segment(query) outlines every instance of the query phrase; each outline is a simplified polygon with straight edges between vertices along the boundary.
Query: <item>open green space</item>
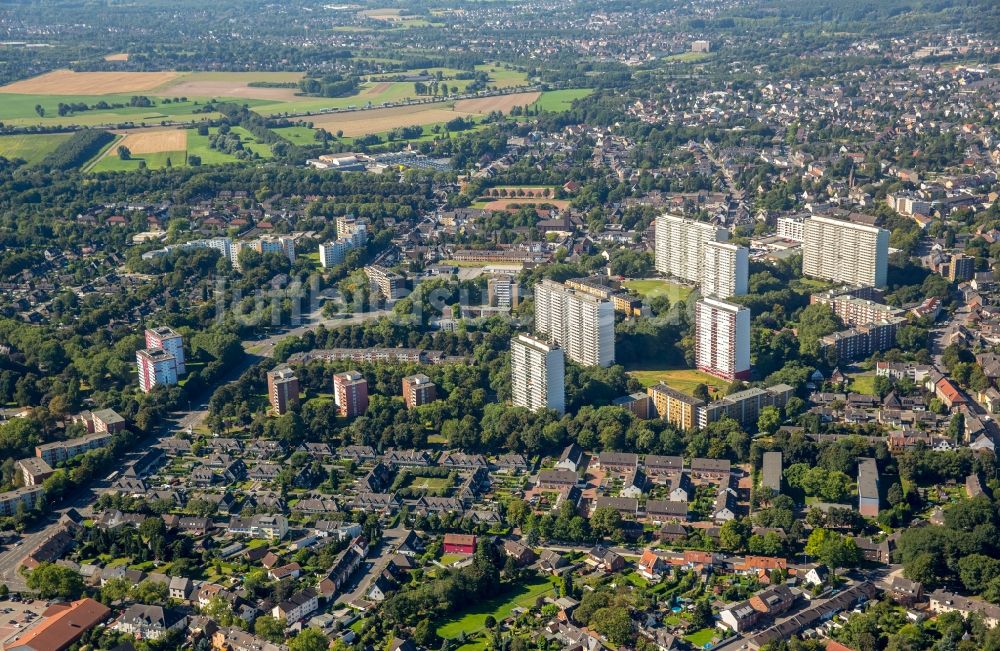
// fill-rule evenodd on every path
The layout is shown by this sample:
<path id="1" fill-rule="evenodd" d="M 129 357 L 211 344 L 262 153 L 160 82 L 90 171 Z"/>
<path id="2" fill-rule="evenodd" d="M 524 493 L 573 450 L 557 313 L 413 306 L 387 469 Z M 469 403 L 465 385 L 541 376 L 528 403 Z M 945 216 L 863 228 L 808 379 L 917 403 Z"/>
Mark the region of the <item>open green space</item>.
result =
<path id="1" fill-rule="evenodd" d="M 449 477 L 427 477 L 418 475 L 413 477 L 406 487 L 421 490 L 438 491 L 442 491 L 452 487 L 453 483 Z"/>
<path id="2" fill-rule="evenodd" d="M 517 86 L 527 83 L 527 75 L 521 71 L 503 68 L 501 63 L 487 63 L 475 66 L 475 70 L 488 72 L 490 80 L 489 85 L 504 88 L 504 87 Z"/>
<path id="3" fill-rule="evenodd" d="M 566 89 L 543 92 L 539 98 L 532 106 L 540 108 L 544 111 L 555 112 L 565 111 L 570 109 L 574 100 L 581 99 L 590 95 L 594 89 L 584 88 L 576 88 L 574 89 Z"/>
<path id="4" fill-rule="evenodd" d="M 85 169 L 92 172 L 125 171 L 140 169 L 144 163 L 147 169 L 161 169 L 170 166 L 186 166 L 190 155 L 200 156 L 202 165 L 232 163 L 240 160 L 234 155 L 211 148 L 209 144 L 211 135 L 215 134 L 218 129 L 213 127 L 209 129 L 209 135 L 199 135 L 196 129 L 186 130 L 187 144 L 186 150 L 137 154 L 126 160 L 119 159 L 117 152 L 117 141 L 96 157 Z M 232 127 L 231 131 L 239 135 L 245 149 L 256 153 L 262 158 L 273 157 L 270 145 L 258 142 L 252 133 L 241 127 Z"/>
<path id="5" fill-rule="evenodd" d="M 149 169 L 160 169 L 168 167 L 181 166 L 186 165 L 186 151 L 171 151 L 153 153 L 137 154 L 126 160 L 120 159 L 117 154 L 113 152 L 97 161 L 89 170 L 95 172 L 118 171 L 127 171 L 140 169 L 144 166 Z"/>
<path id="6" fill-rule="evenodd" d="M 0 156 L 10 160 L 17 159 L 22 159 L 31 164 L 37 164 L 58 147 L 60 143 L 69 137 L 69 133 L 60 133 L 58 134 L 31 134 L 0 136 Z"/>
<path id="7" fill-rule="evenodd" d="M 86 126 L 128 123 L 158 125 L 164 121 L 182 120 L 187 121 L 200 121 L 217 117 L 219 113 L 203 113 L 204 106 L 210 98 L 188 98 L 188 101 L 165 103 L 150 92 L 145 95 L 156 101 L 155 106 L 145 107 L 128 106 L 133 95 L 126 94 L 76 96 L 5 93 L 0 98 L 0 121 L 11 126 L 26 126 L 30 125 L 53 126 L 75 125 Z M 103 101 L 109 105 L 124 104 L 122 108 L 95 109 L 59 116 L 58 103 L 81 103 L 93 106 Z M 264 102 L 260 100 L 241 100 L 239 101 L 253 106 Z M 40 116 L 36 109 L 39 105 L 45 114 Z"/>
<path id="8" fill-rule="evenodd" d="M 630 280 L 623 283 L 624 287 L 634 291 L 641 297 L 645 299 L 649 299 L 661 296 L 666 296 L 671 303 L 684 300 L 692 293 L 693 289 L 687 286 L 661 279 L 651 278 L 641 279 Z"/>
<path id="9" fill-rule="evenodd" d="M 491 614 L 498 622 L 510 616 L 515 607 L 528 608 L 533 606 L 537 598 L 541 596 L 558 594 L 554 584 L 546 578 L 537 577 L 524 583 L 508 593 L 480 602 L 448 619 L 439 626 L 437 633 L 443 638 L 452 639 L 463 633 L 467 636 L 485 628 L 485 618 Z"/>
<path id="10" fill-rule="evenodd" d="M 850 376 L 850 381 L 848 389 L 851 392 L 868 395 L 876 395 L 874 384 L 876 375 L 871 374 L 859 375 Z"/>
<path id="11" fill-rule="evenodd" d="M 290 127 L 284 127 L 271 129 L 276 133 L 292 143 L 300 145 L 311 145 L 317 142 L 315 138 L 316 130 L 308 127 L 300 126 L 294 126 Z"/>
<path id="12" fill-rule="evenodd" d="M 705 628 L 683 637 L 695 648 L 699 649 L 706 648 L 706 645 L 712 642 L 715 638 L 717 634 L 715 629 L 711 628 Z"/>
<path id="13" fill-rule="evenodd" d="M 660 382 L 664 382 L 670 387 L 692 396 L 695 387 L 699 384 L 704 384 L 708 385 L 710 396 L 725 392 L 729 388 L 729 383 L 723 380 L 694 369 L 649 369 L 637 368 L 628 370 L 629 374 L 636 378 L 645 387 L 652 386 Z"/>
<path id="14" fill-rule="evenodd" d="M 684 62 L 689 63 L 702 61 L 713 58 L 713 54 L 708 52 L 685 52 L 668 56 L 665 60 L 670 61 Z"/>

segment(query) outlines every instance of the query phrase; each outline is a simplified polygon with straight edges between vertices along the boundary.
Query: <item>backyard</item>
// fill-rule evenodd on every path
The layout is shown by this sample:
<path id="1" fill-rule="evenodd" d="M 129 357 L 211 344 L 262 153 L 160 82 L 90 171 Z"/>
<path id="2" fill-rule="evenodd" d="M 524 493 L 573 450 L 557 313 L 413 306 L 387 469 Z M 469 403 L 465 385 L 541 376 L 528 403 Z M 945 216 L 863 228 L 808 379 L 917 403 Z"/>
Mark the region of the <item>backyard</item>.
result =
<path id="1" fill-rule="evenodd" d="M 516 607 L 526 608 L 533 607 L 538 597 L 549 595 L 554 596 L 558 594 L 555 585 L 547 578 L 537 577 L 522 584 L 505 594 L 478 603 L 458 615 L 443 622 L 439 627 L 437 632 L 440 637 L 451 640 L 462 634 L 468 636 L 484 629 L 487 616 L 491 615 L 499 622 L 510 616 Z"/>

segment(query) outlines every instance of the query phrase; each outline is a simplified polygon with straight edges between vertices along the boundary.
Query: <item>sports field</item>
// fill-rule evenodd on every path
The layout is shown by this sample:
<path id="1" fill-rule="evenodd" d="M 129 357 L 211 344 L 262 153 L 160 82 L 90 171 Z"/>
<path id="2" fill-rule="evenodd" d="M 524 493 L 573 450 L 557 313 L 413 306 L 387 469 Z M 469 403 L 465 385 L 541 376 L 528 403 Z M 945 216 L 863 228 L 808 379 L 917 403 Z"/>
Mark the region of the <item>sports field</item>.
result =
<path id="1" fill-rule="evenodd" d="M 566 200 L 560 200 L 545 198 L 536 198 L 515 197 L 511 198 L 490 200 L 483 203 L 481 207 L 487 210 L 493 210 L 497 211 L 504 210 L 513 205 L 521 206 L 530 205 L 551 205 L 557 208 L 564 209 L 569 207 L 570 202 Z"/>

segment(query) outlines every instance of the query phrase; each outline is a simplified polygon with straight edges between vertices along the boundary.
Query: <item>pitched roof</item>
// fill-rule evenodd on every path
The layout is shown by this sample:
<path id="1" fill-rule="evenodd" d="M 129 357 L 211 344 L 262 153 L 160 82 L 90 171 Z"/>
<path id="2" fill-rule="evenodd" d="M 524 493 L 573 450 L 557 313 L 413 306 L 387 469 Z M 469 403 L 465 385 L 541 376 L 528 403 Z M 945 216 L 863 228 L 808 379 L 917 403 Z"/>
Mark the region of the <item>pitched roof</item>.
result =
<path id="1" fill-rule="evenodd" d="M 108 617 L 111 612 L 109 608 L 90 598 L 86 598 L 67 604 L 60 604 L 50 607 L 44 614 L 45 620 L 25 634 L 14 646 L 19 649 L 29 649 L 37 651 L 47 651 L 66 648 L 81 637 L 85 632 Z"/>

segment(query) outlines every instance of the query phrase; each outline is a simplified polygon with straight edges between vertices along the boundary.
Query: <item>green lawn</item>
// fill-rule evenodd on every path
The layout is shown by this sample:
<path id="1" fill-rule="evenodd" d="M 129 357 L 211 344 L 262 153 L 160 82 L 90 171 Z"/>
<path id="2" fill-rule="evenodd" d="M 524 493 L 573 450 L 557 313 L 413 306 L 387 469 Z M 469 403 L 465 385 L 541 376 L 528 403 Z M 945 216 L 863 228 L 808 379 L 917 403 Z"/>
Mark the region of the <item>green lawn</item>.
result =
<path id="1" fill-rule="evenodd" d="M 641 279 L 630 280 L 623 283 L 624 287 L 634 291 L 643 298 L 648 299 L 660 296 L 666 296 L 671 303 L 684 300 L 692 293 L 693 289 L 689 287 L 679 284 L 670 282 L 666 280 L 653 278 Z"/>
<path id="2" fill-rule="evenodd" d="M 96 125 L 115 125 L 128 122 L 153 126 L 165 120 L 179 119 L 200 121 L 217 118 L 219 113 L 197 113 L 210 98 L 188 98 L 188 101 L 165 104 L 156 96 L 159 91 L 142 93 L 156 101 L 155 107 L 128 107 L 132 94 L 122 94 L 77 96 L 71 95 L 47 95 L 4 93 L 0 102 L 0 121 L 13 126 L 40 125 L 48 126 L 69 125 L 91 126 Z M 111 104 L 123 104 L 123 107 L 100 110 L 89 110 L 63 116 L 58 115 L 58 103 L 81 103 L 92 106 L 102 101 Z M 268 102 L 261 100 L 251 100 L 241 99 L 240 102 L 253 106 Z M 42 106 L 45 116 L 38 116 L 35 106 Z"/>
<path id="3" fill-rule="evenodd" d="M 25 160 L 28 164 L 37 164 L 58 147 L 60 143 L 69 137 L 68 132 L 58 134 L 32 134 L 0 136 L 0 156 L 11 160 L 18 158 Z"/>
<path id="4" fill-rule="evenodd" d="M 684 639 L 697 649 L 705 648 L 705 645 L 712 642 L 715 638 L 717 634 L 716 628 L 705 628 L 688 635 L 684 636 Z"/>
<path id="5" fill-rule="evenodd" d="M 310 145 L 316 143 L 315 135 L 316 131 L 312 128 L 301 126 L 294 126 L 290 127 L 273 128 L 274 132 L 295 144 L 304 145 Z"/>
<path id="6" fill-rule="evenodd" d="M 161 152 L 148 154 L 134 154 L 130 160 L 122 160 L 117 156 L 115 144 L 105 149 L 110 150 L 107 155 L 95 157 L 96 162 L 84 168 L 88 171 L 100 172 L 107 171 L 125 171 L 139 169 L 142 161 L 148 169 L 160 169 L 166 167 L 168 158 L 172 167 L 187 166 L 189 155 L 198 155 L 201 159 L 202 165 L 225 164 L 240 161 L 235 156 L 213 149 L 209 145 L 210 135 L 199 135 L 197 129 L 188 129 L 186 133 L 187 139 L 186 151 Z M 258 141 L 249 131 L 239 126 L 231 128 L 232 132 L 240 135 L 245 149 L 257 153 L 262 158 L 271 158 L 273 154 L 269 145 Z M 217 133 L 217 127 L 209 128 L 209 134 Z"/>
<path id="7" fill-rule="evenodd" d="M 476 71 L 486 71 L 489 75 L 489 84 L 502 88 L 527 84 L 527 77 L 525 73 L 517 70 L 510 70 L 503 68 L 501 63 L 488 63 L 475 66 Z"/>
<path id="8" fill-rule="evenodd" d="M 705 52 L 684 52 L 666 57 L 666 60 L 671 61 L 686 62 L 688 63 L 693 62 L 697 62 L 712 58 L 714 54 Z"/>
<path id="9" fill-rule="evenodd" d="M 877 395 L 874 386 L 875 375 L 856 375 L 851 377 L 848 389 L 851 392 L 868 395 Z"/>
<path id="10" fill-rule="evenodd" d="M 414 476 L 407 487 L 421 490 L 440 491 L 450 488 L 453 484 L 449 477 L 434 477 Z"/>
<path id="11" fill-rule="evenodd" d="M 437 632 L 441 638 L 452 639 L 463 633 L 469 635 L 485 628 L 485 620 L 488 615 L 493 615 L 498 622 L 510 616 L 515 607 L 531 608 L 538 597 L 548 595 L 553 596 L 558 594 L 553 583 L 546 578 L 538 577 L 533 580 L 520 585 L 517 589 L 497 597 L 477 603 L 460 614 L 442 623 Z"/>
<path id="12" fill-rule="evenodd" d="M 143 161 L 148 169 L 161 169 L 167 167 L 169 162 L 170 166 L 184 166 L 186 162 L 186 151 L 172 151 L 134 155 L 128 160 L 121 160 L 116 153 L 112 153 L 102 158 L 90 168 L 90 171 L 98 172 L 113 171 L 139 170 Z"/>
<path id="13" fill-rule="evenodd" d="M 692 396 L 694 388 L 699 384 L 707 384 L 711 395 L 725 392 L 729 388 L 729 383 L 723 380 L 694 369 L 646 369 L 639 368 L 627 370 L 629 374 L 636 378 L 645 387 L 652 386 L 660 382 L 665 382 L 670 387 Z"/>
<path id="14" fill-rule="evenodd" d="M 545 111 L 554 112 L 562 112 L 570 109 L 574 100 L 581 99 L 591 94 L 594 89 L 584 88 L 578 88 L 574 89 L 567 89 L 543 92 L 539 99 L 532 105 L 538 107 Z"/>
<path id="15" fill-rule="evenodd" d="M 197 129 L 187 130 L 187 154 L 200 156 L 203 164 L 214 164 L 234 162 L 239 160 L 235 156 L 213 149 L 209 145 L 209 140 L 211 135 L 217 133 L 217 128 L 213 127 L 208 130 L 210 135 L 202 136 L 198 134 Z M 273 154 L 269 144 L 259 143 L 254 135 L 242 127 L 231 127 L 231 132 L 240 136 L 245 149 L 256 153 L 263 158 L 271 158 Z"/>

